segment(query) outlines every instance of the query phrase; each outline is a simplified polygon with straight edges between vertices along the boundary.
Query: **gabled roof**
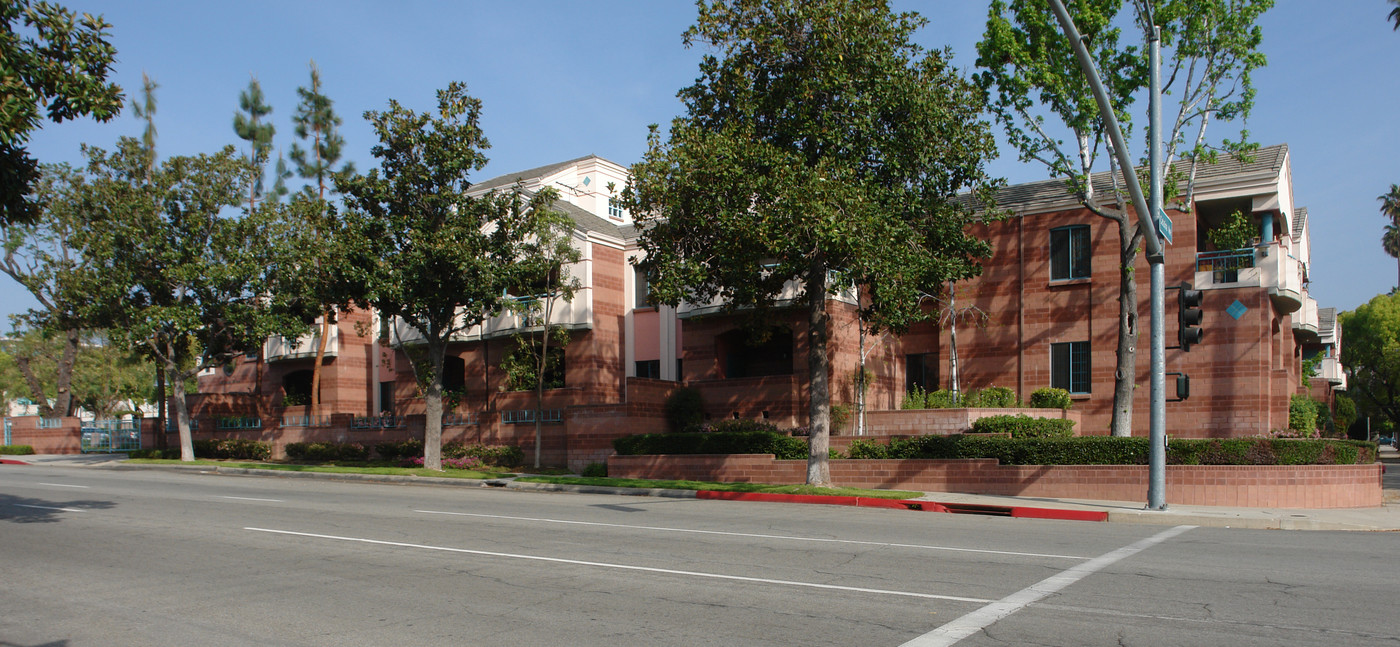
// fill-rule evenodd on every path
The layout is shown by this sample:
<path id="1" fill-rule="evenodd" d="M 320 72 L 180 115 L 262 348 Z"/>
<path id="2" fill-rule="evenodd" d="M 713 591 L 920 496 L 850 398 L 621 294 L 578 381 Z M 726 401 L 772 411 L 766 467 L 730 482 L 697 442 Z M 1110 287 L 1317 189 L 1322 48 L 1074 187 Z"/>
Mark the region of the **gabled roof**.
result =
<path id="1" fill-rule="evenodd" d="M 619 226 L 595 215 L 580 207 L 562 200 L 558 200 L 553 205 L 554 210 L 563 213 L 571 219 L 579 229 L 590 232 L 603 233 L 621 239 L 625 237 L 620 230 Z"/>
<path id="2" fill-rule="evenodd" d="M 594 158 L 604 159 L 592 154 L 566 161 L 521 171 L 508 173 L 474 184 L 469 188 L 473 191 L 485 191 L 511 185 L 519 181 L 527 182 L 539 179 L 557 172 L 569 166 Z"/>
<path id="3" fill-rule="evenodd" d="M 1195 188 L 1197 192 L 1246 177 L 1276 178 L 1287 158 L 1288 147 L 1286 143 L 1262 148 L 1252 154 L 1252 160 L 1245 164 L 1231 155 L 1223 153 L 1215 164 L 1202 164 L 1197 167 Z M 1018 214 L 1047 212 L 1077 207 L 1078 203 L 1069 193 L 1063 179 L 1052 179 L 1004 187 L 997 194 L 998 206 Z M 1112 180 L 1108 171 L 1091 174 L 1091 180 L 1097 196 L 1110 196 L 1113 189 Z M 1177 161 L 1172 167 L 1184 173 L 1190 171 L 1186 161 Z"/>
<path id="4" fill-rule="evenodd" d="M 1308 214 L 1308 209 L 1305 207 L 1299 207 L 1294 210 L 1294 216 L 1292 226 L 1292 237 L 1295 241 L 1301 239 L 1305 227 Z"/>

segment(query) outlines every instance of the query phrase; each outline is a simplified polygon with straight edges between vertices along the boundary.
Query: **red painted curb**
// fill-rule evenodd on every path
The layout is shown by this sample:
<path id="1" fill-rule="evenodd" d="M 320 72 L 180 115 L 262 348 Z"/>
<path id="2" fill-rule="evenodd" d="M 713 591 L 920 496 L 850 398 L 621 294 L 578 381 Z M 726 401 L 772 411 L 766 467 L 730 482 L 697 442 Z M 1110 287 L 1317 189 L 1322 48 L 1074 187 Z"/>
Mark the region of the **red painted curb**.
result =
<path id="1" fill-rule="evenodd" d="M 1108 520 L 1108 512 L 1101 511 L 1022 507 L 984 506 L 964 506 L 927 501 L 921 501 L 822 495 L 802 495 L 746 492 L 696 491 L 697 499 L 838 505 L 949 513 L 995 514 L 1017 518 L 1029 518 L 1104 522 Z"/>
<path id="2" fill-rule="evenodd" d="M 9 459 L 0 459 L 0 464 L 25 465 L 29 465 L 29 463 L 17 460 Z"/>

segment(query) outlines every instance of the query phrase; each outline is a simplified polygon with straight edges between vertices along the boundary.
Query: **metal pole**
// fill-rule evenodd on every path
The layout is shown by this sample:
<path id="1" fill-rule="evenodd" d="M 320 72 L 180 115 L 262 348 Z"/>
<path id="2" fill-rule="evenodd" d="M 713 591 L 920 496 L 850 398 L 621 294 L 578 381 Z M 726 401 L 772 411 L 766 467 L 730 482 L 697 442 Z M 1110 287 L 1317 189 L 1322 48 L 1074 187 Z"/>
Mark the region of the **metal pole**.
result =
<path id="1" fill-rule="evenodd" d="M 1097 102 L 1137 215 L 1151 269 L 1151 337 L 1152 351 L 1151 382 L 1152 398 L 1150 422 L 1151 449 L 1149 457 L 1149 496 L 1148 509 L 1165 510 L 1165 432 L 1164 291 L 1165 284 L 1163 248 L 1153 221 L 1155 211 L 1149 207 L 1137 178 L 1129 151 L 1106 92 L 1094 66 L 1093 61 L 1062 0 L 1050 0 L 1050 5 L 1070 43 Z M 1151 149 L 1158 152 L 1150 154 L 1156 207 L 1161 205 L 1160 174 L 1160 138 L 1159 95 L 1158 35 L 1155 28 L 1151 39 L 1152 73 L 1151 81 L 1153 113 Z"/>
<path id="2" fill-rule="evenodd" d="M 1147 510 L 1165 510 L 1167 506 L 1165 499 L 1165 349 L 1164 345 L 1165 293 L 1164 257 L 1160 251 L 1147 257 L 1150 264 L 1151 319 L 1150 426 L 1149 482 Z M 1149 40 L 1149 66 L 1150 70 L 1149 93 L 1150 143 L 1149 147 L 1150 173 L 1150 211 L 1156 215 L 1163 207 L 1163 183 L 1161 160 L 1160 33 L 1159 27 L 1153 25 Z M 1147 237 L 1155 238 L 1157 234 L 1153 230 Z"/>

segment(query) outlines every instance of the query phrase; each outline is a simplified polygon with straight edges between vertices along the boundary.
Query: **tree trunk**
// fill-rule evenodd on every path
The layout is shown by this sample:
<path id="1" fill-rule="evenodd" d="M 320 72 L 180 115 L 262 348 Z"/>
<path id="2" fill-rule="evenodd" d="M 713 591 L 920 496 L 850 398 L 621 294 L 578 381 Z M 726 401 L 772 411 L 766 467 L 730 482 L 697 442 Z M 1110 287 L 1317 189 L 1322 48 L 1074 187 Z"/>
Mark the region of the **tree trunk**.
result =
<path id="1" fill-rule="evenodd" d="M 1127 437 L 1132 435 L 1132 422 L 1136 367 L 1135 347 L 1137 339 L 1137 287 L 1134 268 L 1137 253 L 1133 238 L 1131 226 L 1124 215 L 1117 223 L 1123 246 L 1120 251 L 1120 273 L 1118 326 L 1113 413 L 1111 421 L 1111 435 L 1117 437 Z"/>
<path id="2" fill-rule="evenodd" d="M 16 356 L 15 361 L 18 368 L 25 379 L 30 391 L 31 396 L 38 407 L 40 416 L 47 418 L 53 416 L 53 409 L 49 403 L 40 382 L 34 374 L 28 357 Z"/>
<path id="3" fill-rule="evenodd" d="M 828 347 L 829 329 L 829 315 L 826 308 L 827 269 L 823 255 L 818 254 L 811 264 L 806 288 L 808 299 L 808 360 L 810 387 L 809 421 L 810 425 L 807 485 L 830 486 L 829 457 L 830 396 L 828 370 L 829 366 Z"/>
<path id="4" fill-rule="evenodd" d="M 948 287 L 949 291 L 949 313 L 950 353 L 949 358 L 950 364 L 949 375 L 951 391 L 953 392 L 954 406 L 962 406 L 961 399 L 959 369 L 959 361 L 957 347 L 957 325 L 958 313 L 956 308 L 953 282 L 949 281 Z"/>
<path id="5" fill-rule="evenodd" d="M 185 393 L 182 387 L 184 381 L 173 361 L 167 361 L 164 372 L 168 377 L 167 381 L 176 385 L 171 391 L 171 400 L 174 406 L 181 451 L 181 461 L 187 462 L 195 460 L 189 414 Z"/>
<path id="6" fill-rule="evenodd" d="M 73 368 L 75 364 L 80 342 L 80 331 L 76 329 L 67 329 L 65 333 L 65 344 L 63 353 L 57 367 L 56 382 L 56 395 L 54 409 L 57 414 L 62 417 L 73 416 L 74 406 L 71 388 Z"/>
<path id="7" fill-rule="evenodd" d="M 156 370 L 157 385 L 156 383 L 157 415 L 157 448 L 163 450 L 168 449 L 167 426 L 167 412 L 166 375 L 163 365 Z"/>
<path id="8" fill-rule="evenodd" d="M 548 364 L 549 326 L 550 305 L 547 299 L 543 309 L 542 341 L 540 353 L 540 360 L 537 366 L 536 407 L 534 418 L 534 466 L 537 470 L 541 467 L 543 395 L 546 369 Z"/>
<path id="9" fill-rule="evenodd" d="M 865 435 L 865 402 L 866 380 L 865 347 L 865 329 L 859 313 L 860 302 L 857 298 L 858 357 L 859 361 L 855 383 L 857 391 L 856 395 L 857 417 L 855 435 Z"/>
<path id="10" fill-rule="evenodd" d="M 310 414 L 313 421 L 319 415 L 320 397 L 319 390 L 325 353 L 331 328 L 332 312 L 328 309 L 323 312 L 321 329 L 318 342 L 317 352 L 313 366 L 313 371 L 311 389 L 311 397 Z"/>
<path id="11" fill-rule="evenodd" d="M 425 396 L 426 415 L 424 437 L 424 468 L 442 471 L 442 421 L 443 413 L 442 390 L 442 373 L 446 344 L 445 340 L 441 342 L 428 344 L 429 361 L 432 365 L 432 372 Z"/>

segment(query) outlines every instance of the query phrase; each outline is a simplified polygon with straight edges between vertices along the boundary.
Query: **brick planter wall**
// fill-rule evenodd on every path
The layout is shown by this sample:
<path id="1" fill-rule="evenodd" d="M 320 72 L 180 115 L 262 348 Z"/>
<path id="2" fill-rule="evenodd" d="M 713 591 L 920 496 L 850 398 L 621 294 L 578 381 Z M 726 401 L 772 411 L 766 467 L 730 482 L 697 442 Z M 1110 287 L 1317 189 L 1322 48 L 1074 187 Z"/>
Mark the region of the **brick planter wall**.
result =
<path id="1" fill-rule="evenodd" d="M 77 454 L 81 452 L 81 420 L 75 417 L 61 418 L 61 427 L 40 429 L 38 425 L 41 418 L 37 416 L 8 417 L 11 427 L 11 445 L 30 445 L 36 454 Z"/>
<path id="2" fill-rule="evenodd" d="M 913 459 L 909 460 L 837 460 L 830 463 L 832 481 L 839 486 L 1013 496 L 1130 501 L 1145 500 L 1148 483 L 1147 466 L 1002 466 L 994 459 L 952 460 Z M 1381 464 L 1362 465 L 1252 466 L 1167 466 L 1167 500 L 1168 504 L 1286 508 L 1348 508 L 1381 506 Z M 806 461 L 778 460 L 766 455 L 692 455 L 612 456 L 608 462 L 610 477 L 790 484 L 805 482 Z"/>

